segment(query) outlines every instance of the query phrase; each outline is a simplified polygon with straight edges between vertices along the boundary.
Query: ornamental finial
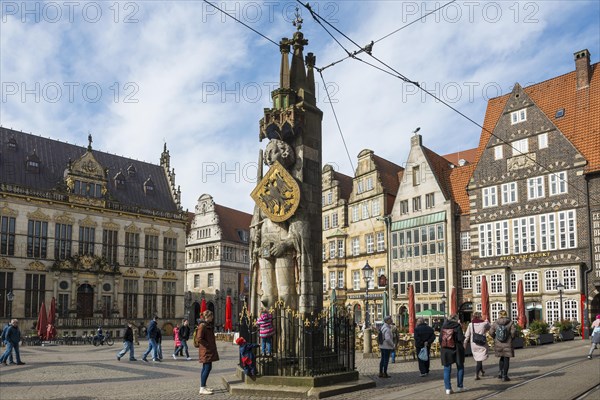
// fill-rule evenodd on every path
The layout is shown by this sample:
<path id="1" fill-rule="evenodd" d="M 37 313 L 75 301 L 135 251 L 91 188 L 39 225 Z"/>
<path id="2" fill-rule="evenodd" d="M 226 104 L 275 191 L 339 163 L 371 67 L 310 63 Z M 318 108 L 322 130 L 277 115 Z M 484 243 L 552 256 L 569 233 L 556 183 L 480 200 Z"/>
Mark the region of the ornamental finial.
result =
<path id="1" fill-rule="evenodd" d="M 293 22 L 292 21 L 294 27 L 296 27 L 298 31 L 300 31 L 302 27 L 303 20 L 301 17 L 298 6 L 297 8 L 296 6 L 295 18 Z"/>

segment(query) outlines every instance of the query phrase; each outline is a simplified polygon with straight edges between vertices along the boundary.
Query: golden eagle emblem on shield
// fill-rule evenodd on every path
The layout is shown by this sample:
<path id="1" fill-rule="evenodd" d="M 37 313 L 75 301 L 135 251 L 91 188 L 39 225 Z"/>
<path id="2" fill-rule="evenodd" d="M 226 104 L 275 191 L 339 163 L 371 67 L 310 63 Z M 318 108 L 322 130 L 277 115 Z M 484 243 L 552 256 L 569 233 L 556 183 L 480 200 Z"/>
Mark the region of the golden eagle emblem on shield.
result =
<path id="1" fill-rule="evenodd" d="M 276 160 L 272 165 L 267 173 L 252 192 L 251 196 L 255 202 L 266 215 L 270 219 L 275 222 L 283 222 L 290 218 L 295 212 L 298 207 L 300 199 L 300 189 L 298 184 L 288 171 Z"/>

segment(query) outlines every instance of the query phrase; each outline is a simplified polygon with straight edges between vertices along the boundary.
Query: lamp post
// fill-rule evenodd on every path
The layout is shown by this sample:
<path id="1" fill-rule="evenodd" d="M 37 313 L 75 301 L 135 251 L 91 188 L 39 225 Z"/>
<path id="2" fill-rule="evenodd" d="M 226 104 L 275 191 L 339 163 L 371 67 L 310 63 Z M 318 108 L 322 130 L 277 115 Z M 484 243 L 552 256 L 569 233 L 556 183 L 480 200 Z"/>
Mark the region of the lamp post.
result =
<path id="1" fill-rule="evenodd" d="M 563 319 L 563 302 L 562 297 L 564 288 L 565 288 L 564 284 L 560 283 L 556 285 L 556 288 L 559 292 L 560 310 L 560 321 L 564 320 Z"/>
<path id="2" fill-rule="evenodd" d="M 442 311 L 444 315 L 444 320 L 446 317 L 446 311 L 445 307 L 447 298 L 444 292 L 441 297 L 441 303 Z"/>
<path id="3" fill-rule="evenodd" d="M 369 284 L 373 276 L 373 270 L 367 261 L 366 265 L 362 268 L 363 278 L 366 284 L 365 305 L 365 326 L 363 338 L 364 346 L 364 353 L 372 353 L 371 333 L 369 317 L 368 300 L 368 294 Z"/>
<path id="4" fill-rule="evenodd" d="M 14 299 L 14 295 L 12 291 L 9 291 L 6 298 L 7 298 L 8 304 L 8 316 L 9 322 L 12 318 L 12 303 Z"/>

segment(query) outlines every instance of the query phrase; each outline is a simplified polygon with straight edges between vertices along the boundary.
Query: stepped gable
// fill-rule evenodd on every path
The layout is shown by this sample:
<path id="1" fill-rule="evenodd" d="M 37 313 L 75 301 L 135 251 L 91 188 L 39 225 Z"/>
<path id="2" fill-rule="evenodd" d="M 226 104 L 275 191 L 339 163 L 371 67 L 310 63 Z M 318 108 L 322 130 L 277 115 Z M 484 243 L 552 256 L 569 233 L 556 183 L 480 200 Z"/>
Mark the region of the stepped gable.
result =
<path id="1" fill-rule="evenodd" d="M 578 70 L 524 88 L 525 92 L 550 120 L 587 160 L 588 164 L 585 168 L 585 173 L 600 172 L 600 73 L 598 69 L 600 62 L 589 66 L 589 85 L 584 87 L 578 87 Z M 479 159 L 485 148 L 504 108 L 511 94 L 508 94 L 489 100 L 482 130 L 476 158 Z M 564 108 L 564 116 L 558 118 L 556 112 Z"/>

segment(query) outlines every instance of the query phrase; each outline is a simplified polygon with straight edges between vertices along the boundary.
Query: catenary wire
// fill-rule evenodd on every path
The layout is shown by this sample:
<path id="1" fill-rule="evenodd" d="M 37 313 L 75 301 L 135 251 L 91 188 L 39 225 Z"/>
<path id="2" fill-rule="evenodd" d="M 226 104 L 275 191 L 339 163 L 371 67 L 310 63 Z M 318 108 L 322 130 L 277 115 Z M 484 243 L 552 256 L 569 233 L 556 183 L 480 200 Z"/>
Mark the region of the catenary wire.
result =
<path id="1" fill-rule="evenodd" d="M 515 148 L 508 142 L 483 126 L 473 119 L 423 87 L 417 82 L 409 79 L 395 69 L 367 51 L 357 43 L 326 20 L 313 10 L 308 3 L 304 4 L 299 0 L 295 0 L 308 10 L 318 24 L 324 27 L 321 21 L 323 21 L 346 39 L 380 63 L 395 73 L 393 74 L 354 56 L 351 57 L 368 65 L 391 75 L 408 83 L 411 83 L 427 94 L 481 129 L 497 139 L 501 142 L 508 145 L 529 160 L 540 167 L 545 171 L 552 174 L 548 167 L 542 164 L 528 154 L 530 153 L 524 153 L 520 150 Z M 594 201 L 600 201 L 600 198 L 596 199 L 572 183 L 558 175 L 555 175 L 558 180 L 565 183 L 573 189 Z"/>

